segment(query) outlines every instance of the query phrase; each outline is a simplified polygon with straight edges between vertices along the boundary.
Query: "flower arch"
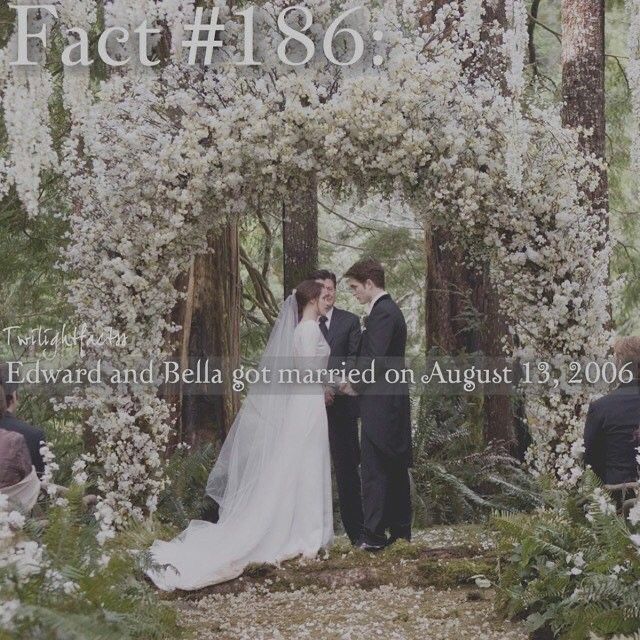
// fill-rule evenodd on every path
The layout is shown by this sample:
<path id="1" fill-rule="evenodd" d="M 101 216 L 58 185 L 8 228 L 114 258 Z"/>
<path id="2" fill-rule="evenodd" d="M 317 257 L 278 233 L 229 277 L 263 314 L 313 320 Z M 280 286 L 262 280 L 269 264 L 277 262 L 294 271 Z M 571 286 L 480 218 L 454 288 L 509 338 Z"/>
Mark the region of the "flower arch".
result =
<path id="1" fill-rule="evenodd" d="M 158 70 L 137 69 L 108 78 L 94 98 L 76 103 L 62 161 L 71 205 L 69 239 L 60 267 L 71 273 L 70 299 L 79 316 L 96 333 L 114 328 L 128 336 L 127 347 L 91 346 L 85 364 L 117 369 L 140 369 L 168 357 L 165 333 L 179 329 L 165 319 L 180 295 L 172 285 L 193 252 L 204 251 L 206 231 L 225 221 L 291 197 L 310 173 L 335 195 L 363 198 L 372 193 L 399 194 L 433 223 L 447 225 L 468 251 L 469 260 L 488 260 L 518 347 L 504 345 L 513 355 L 537 358 L 603 356 L 606 352 L 608 241 L 601 217 L 590 210 L 589 193 L 596 183 L 595 161 L 580 154 L 576 133 L 563 128 L 554 109 L 522 107 L 523 57 L 526 47 L 525 7 L 521 0 L 508 0 L 509 26 L 491 25 L 493 48 L 481 38 L 483 11 L 481 0 L 447 4 L 426 24 L 424 11 L 408 2 L 363 11 L 359 32 L 384 32 L 387 58 L 381 67 L 365 62 L 346 69 L 316 57 L 306 68 L 286 68 L 274 56 L 277 46 L 272 19 L 286 4 L 280 1 L 262 5 L 265 19 L 259 22 L 256 57 L 266 61 L 262 68 L 238 68 L 231 53 L 227 63 L 210 70 L 181 65 L 177 57 Z M 99 468 L 100 517 L 105 532 L 154 510 L 163 485 L 162 454 L 170 432 L 170 408 L 152 385 L 104 384 L 85 387 L 66 399 L 65 406 L 84 410 L 97 448 L 74 465 L 79 476 L 92 464 Z M 552 472 L 569 483 L 578 478 L 585 391 L 528 396 L 527 411 L 535 441 L 528 455 L 534 472 Z M 312 4 L 317 24 L 325 24 L 349 4 L 330 1 Z M 91 94 L 87 77 L 70 71 L 64 77 L 71 92 Z M 229 47 L 242 47 L 227 4 L 218 3 L 228 27 Z M 5 172 L 9 179 L 27 153 L 15 139 Z M 6 80 L 17 92 L 34 90 L 9 75 Z M 179 13 L 189 16 L 194 4 L 184 0 Z M 23 175 L 21 190 L 33 193 Z M 32 184 L 40 168 L 33 164 Z M 362 59 L 371 61 L 373 48 Z M 159 0 L 152 7 L 170 4 Z"/>

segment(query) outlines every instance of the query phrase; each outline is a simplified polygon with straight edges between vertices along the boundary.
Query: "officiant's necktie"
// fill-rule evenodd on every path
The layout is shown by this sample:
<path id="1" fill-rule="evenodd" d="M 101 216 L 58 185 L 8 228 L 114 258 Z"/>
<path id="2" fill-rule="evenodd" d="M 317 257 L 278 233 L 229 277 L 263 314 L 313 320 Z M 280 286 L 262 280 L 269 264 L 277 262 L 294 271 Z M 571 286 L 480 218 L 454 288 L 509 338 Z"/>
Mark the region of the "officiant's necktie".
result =
<path id="1" fill-rule="evenodd" d="M 326 316 L 322 315 L 319 319 L 319 323 L 320 329 L 326 341 L 327 339 L 328 341 L 328 330 L 326 322 L 327 323 L 328 319 Z"/>

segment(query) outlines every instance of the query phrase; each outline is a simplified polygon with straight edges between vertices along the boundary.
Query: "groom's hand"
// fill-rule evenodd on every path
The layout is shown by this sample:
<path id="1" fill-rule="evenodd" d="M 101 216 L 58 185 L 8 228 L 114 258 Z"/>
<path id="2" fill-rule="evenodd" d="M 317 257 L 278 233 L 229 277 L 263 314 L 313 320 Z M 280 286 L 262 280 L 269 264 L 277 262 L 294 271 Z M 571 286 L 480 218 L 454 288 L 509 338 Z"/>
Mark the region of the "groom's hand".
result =
<path id="1" fill-rule="evenodd" d="M 333 389 L 329 388 L 325 388 L 324 392 L 325 404 L 326 406 L 330 406 L 333 404 L 335 395 L 335 391 Z"/>
<path id="2" fill-rule="evenodd" d="M 353 396 L 357 396 L 358 394 L 352 387 L 350 383 L 343 383 L 340 387 L 340 392 L 344 394 L 344 395 Z"/>

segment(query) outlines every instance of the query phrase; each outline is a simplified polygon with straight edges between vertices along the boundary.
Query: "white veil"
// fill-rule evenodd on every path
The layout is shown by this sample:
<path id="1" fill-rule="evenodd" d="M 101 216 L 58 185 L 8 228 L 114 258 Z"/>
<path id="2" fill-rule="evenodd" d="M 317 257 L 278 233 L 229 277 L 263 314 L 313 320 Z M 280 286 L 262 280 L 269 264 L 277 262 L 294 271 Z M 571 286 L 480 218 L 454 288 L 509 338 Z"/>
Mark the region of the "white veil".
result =
<path id="1" fill-rule="evenodd" d="M 334 538 L 329 445 L 326 430 L 326 412 L 322 395 L 322 385 L 280 384 L 275 374 L 272 382 L 251 386 L 209 477 L 205 492 L 220 504 L 220 518 L 216 524 L 200 519 L 191 520 L 186 529 L 171 541 L 155 540 L 150 549 L 152 564 L 146 573 L 159 588 L 193 590 L 235 578 L 251 563 L 276 562 L 302 554 L 311 558 Z M 283 305 L 260 361 L 260 366 L 268 367 L 272 372 L 305 363 L 306 353 L 316 352 L 319 329 L 308 324 L 297 329 L 297 306 L 294 296 L 289 296 Z M 296 335 L 304 329 L 308 336 Z M 303 399 L 295 395 L 296 391 L 303 393 Z M 297 343 L 294 355 L 294 337 Z"/>
<path id="2" fill-rule="evenodd" d="M 262 471 L 269 462 L 275 459 L 274 449 L 278 444 L 278 435 L 284 421 L 289 394 L 274 381 L 270 384 L 260 383 L 251 385 L 224 443 L 217 460 L 209 476 L 205 492 L 220 505 L 220 523 L 243 508 L 260 478 L 264 478 Z M 293 361 L 294 330 L 298 322 L 298 311 L 295 295 L 291 294 L 286 299 L 277 318 L 260 361 L 259 368 L 268 367 L 272 380 L 277 380 L 275 372 L 278 368 L 290 368 Z"/>

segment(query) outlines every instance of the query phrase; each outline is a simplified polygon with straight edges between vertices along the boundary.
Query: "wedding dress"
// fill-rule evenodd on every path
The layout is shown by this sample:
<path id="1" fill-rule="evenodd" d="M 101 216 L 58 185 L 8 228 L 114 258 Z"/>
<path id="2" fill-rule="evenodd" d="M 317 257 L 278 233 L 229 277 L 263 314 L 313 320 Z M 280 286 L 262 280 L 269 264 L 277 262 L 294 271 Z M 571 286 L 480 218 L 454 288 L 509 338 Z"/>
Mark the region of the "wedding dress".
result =
<path id="1" fill-rule="evenodd" d="M 155 540 L 150 550 L 154 566 L 146 573 L 160 589 L 194 590 L 238 577 L 249 563 L 275 563 L 300 555 L 311 557 L 333 540 L 332 497 L 327 419 L 322 384 L 278 384 L 276 370 L 326 368 L 330 350 L 316 321 L 310 320 L 297 321 L 297 306 L 293 295 L 285 301 L 259 365 L 270 367 L 276 384 L 251 386 L 207 482 L 207 493 L 220 504 L 220 518 L 216 524 L 194 519 L 183 532 L 170 542 Z"/>

